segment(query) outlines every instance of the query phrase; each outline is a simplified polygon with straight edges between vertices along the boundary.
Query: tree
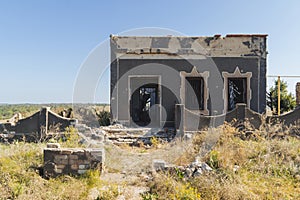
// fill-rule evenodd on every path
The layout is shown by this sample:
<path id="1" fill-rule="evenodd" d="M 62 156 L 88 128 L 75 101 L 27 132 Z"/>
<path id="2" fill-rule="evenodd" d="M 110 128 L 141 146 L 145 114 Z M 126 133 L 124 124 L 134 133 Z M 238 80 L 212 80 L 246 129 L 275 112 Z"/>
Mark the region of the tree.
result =
<path id="1" fill-rule="evenodd" d="M 98 121 L 100 126 L 109 126 L 110 124 L 110 112 L 106 111 L 105 110 L 105 105 L 102 109 L 102 111 L 99 111 L 95 108 L 93 108 L 97 117 L 98 117 Z"/>
<path id="2" fill-rule="evenodd" d="M 292 94 L 288 92 L 287 87 L 288 87 L 287 82 L 283 81 L 280 81 L 280 113 L 286 112 L 292 110 L 296 107 L 296 102 L 295 98 Z M 274 86 L 272 86 L 267 94 L 267 106 L 272 110 L 273 114 L 278 114 L 278 80 L 275 80 L 274 82 Z"/>

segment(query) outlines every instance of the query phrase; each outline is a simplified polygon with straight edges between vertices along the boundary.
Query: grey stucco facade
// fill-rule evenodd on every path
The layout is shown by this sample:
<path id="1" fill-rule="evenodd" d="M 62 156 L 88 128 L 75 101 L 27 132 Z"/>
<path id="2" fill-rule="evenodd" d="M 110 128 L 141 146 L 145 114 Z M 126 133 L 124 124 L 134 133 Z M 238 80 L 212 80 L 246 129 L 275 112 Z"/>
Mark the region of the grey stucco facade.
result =
<path id="1" fill-rule="evenodd" d="M 211 37 L 177 37 L 173 36 L 157 37 L 141 37 L 111 36 L 111 108 L 112 120 L 128 126 L 175 127 L 175 106 L 183 103 L 186 112 L 190 112 L 202 116 L 222 115 L 228 112 L 232 103 L 245 103 L 247 107 L 256 112 L 264 113 L 266 105 L 266 39 L 267 35 L 228 35 L 224 37 L 217 35 Z M 192 105 L 197 98 L 197 109 Z M 231 85 L 236 84 L 236 88 Z"/>

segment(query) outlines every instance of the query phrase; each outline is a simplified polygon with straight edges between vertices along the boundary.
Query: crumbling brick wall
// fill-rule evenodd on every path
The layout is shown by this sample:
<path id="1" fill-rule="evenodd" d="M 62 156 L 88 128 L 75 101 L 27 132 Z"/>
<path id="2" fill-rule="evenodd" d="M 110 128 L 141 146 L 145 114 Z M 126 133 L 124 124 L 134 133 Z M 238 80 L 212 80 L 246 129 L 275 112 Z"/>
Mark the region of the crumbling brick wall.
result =
<path id="1" fill-rule="evenodd" d="M 95 149 L 73 148 L 61 148 L 56 144 L 48 144 L 44 151 L 44 174 L 43 172 L 45 178 L 54 177 L 65 174 L 72 175 L 80 175 L 85 173 L 90 169 L 102 171 L 105 157 L 104 150 L 102 149 Z"/>

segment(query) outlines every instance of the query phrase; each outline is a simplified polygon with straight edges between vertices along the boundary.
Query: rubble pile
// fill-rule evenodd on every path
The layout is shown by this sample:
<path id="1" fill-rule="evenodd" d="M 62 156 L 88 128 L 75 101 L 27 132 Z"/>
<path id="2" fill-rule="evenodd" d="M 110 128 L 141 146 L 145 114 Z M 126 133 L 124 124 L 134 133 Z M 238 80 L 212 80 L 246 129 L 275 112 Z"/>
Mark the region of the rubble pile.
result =
<path id="1" fill-rule="evenodd" d="M 97 140 L 102 142 L 105 141 L 109 141 L 116 145 L 123 144 L 127 144 L 133 146 L 135 146 L 141 143 L 145 145 L 151 145 L 151 140 L 154 136 L 159 140 L 167 142 L 171 141 L 175 136 L 175 129 L 167 129 L 159 130 L 161 129 L 141 128 L 128 128 L 118 124 L 111 125 L 98 128 L 91 128 L 83 124 L 79 124 L 75 126 L 77 127 L 79 133 L 83 134 L 83 135 L 91 140 Z"/>

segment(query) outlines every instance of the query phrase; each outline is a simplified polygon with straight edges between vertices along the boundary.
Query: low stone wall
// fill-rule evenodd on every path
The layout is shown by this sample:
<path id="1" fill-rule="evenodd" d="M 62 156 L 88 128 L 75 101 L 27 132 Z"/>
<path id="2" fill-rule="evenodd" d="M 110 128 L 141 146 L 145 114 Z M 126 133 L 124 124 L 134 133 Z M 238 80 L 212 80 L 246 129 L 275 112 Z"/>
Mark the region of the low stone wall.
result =
<path id="1" fill-rule="evenodd" d="M 56 177 L 60 175 L 80 175 L 86 173 L 89 169 L 98 170 L 101 174 L 103 167 L 105 158 L 105 154 L 103 149 L 95 149 L 73 148 L 60 148 L 59 144 L 48 144 L 44 151 L 44 174 L 43 172 L 45 178 Z"/>
<path id="2" fill-rule="evenodd" d="M 178 104 L 175 106 L 176 126 L 177 131 L 182 135 L 185 131 L 195 131 L 202 130 L 208 127 L 216 127 L 223 124 L 225 122 L 231 122 L 235 119 L 238 121 L 237 126 L 238 125 L 246 121 L 248 121 L 255 129 L 259 129 L 262 124 L 267 123 L 275 124 L 276 123 L 282 123 L 282 125 L 288 127 L 297 123 L 300 124 L 300 106 L 296 107 L 293 111 L 284 114 L 280 116 L 273 116 L 265 117 L 263 114 L 257 113 L 248 108 L 245 104 L 237 104 L 235 109 L 227 113 L 222 115 L 212 116 L 206 116 L 195 113 L 186 109 L 183 104 Z"/>

